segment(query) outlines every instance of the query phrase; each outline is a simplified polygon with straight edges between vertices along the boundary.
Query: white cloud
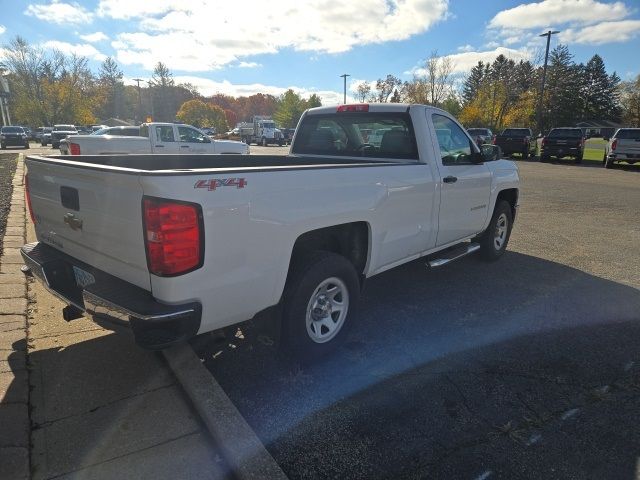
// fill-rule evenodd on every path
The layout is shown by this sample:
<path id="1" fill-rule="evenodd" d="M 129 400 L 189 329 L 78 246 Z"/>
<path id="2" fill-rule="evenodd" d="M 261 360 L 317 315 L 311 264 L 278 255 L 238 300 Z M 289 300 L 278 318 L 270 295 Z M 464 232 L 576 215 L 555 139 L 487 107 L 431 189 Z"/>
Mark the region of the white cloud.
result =
<path id="1" fill-rule="evenodd" d="M 221 82 L 197 76 L 174 76 L 175 83 L 189 83 L 197 87 L 200 93 L 205 96 L 211 96 L 219 93 L 236 97 L 243 96 L 248 96 L 259 93 L 270 94 L 276 96 L 283 94 L 287 89 L 292 89 L 304 98 L 307 98 L 314 93 L 320 96 L 324 105 L 329 105 L 342 103 L 343 96 L 342 92 L 323 90 L 317 90 L 302 88 L 294 86 L 284 87 L 271 86 L 258 83 L 250 84 L 234 84 L 226 80 Z"/>
<path id="2" fill-rule="evenodd" d="M 497 28 L 518 30 L 523 29 L 543 28 L 568 23 L 592 24 L 604 21 L 618 20 L 626 17 L 630 13 L 623 2 L 606 3 L 595 0 L 544 0 L 538 3 L 526 3 L 513 8 L 501 11 L 493 17 L 489 23 L 489 28 Z"/>
<path id="3" fill-rule="evenodd" d="M 640 20 L 621 20 L 623 21 L 604 22 L 591 26 L 585 28 L 569 29 L 563 31 L 559 34 L 561 43 L 570 43 L 598 45 L 608 43 L 614 43 L 625 42 L 639 36 L 640 34 Z"/>
<path id="4" fill-rule="evenodd" d="M 244 0 L 241 11 L 261 12 L 261 15 L 241 15 L 236 3 L 207 0 L 155 0 L 151 2 L 130 2 L 126 0 L 100 0 L 98 14 L 106 17 L 134 19 L 136 23 L 132 30 L 118 35 L 112 46 L 117 50 L 117 59 L 124 64 L 138 64 L 150 69 L 160 60 L 173 70 L 206 71 L 237 62 L 239 58 L 260 54 L 276 53 L 282 49 L 291 48 L 298 51 L 333 53 L 345 52 L 359 45 L 406 39 L 414 35 L 427 31 L 433 24 L 446 18 L 449 0 L 354 0 L 337 4 L 330 0 L 281 0 L 275 8 L 265 8 L 264 0 Z"/>
<path id="5" fill-rule="evenodd" d="M 239 68 L 255 68 L 262 67 L 262 64 L 255 62 L 248 62 L 242 61 L 236 66 Z"/>
<path id="6" fill-rule="evenodd" d="M 66 54 L 74 54 L 91 58 L 100 61 L 106 60 L 107 56 L 98 51 L 93 45 L 87 44 L 72 44 L 67 42 L 55 41 L 47 41 L 42 44 L 42 47 L 48 49 L 56 49 Z"/>
<path id="7" fill-rule="evenodd" d="M 4 25 L 0 25 L 0 35 L 1 35 L 6 31 L 6 27 Z"/>
<path id="8" fill-rule="evenodd" d="M 515 49 L 503 47 L 498 47 L 494 49 L 486 51 L 471 51 L 458 53 L 444 56 L 452 61 L 454 74 L 466 73 L 480 61 L 487 63 L 491 63 L 497 56 L 502 55 L 517 62 L 521 60 L 530 60 L 533 53 L 526 48 Z M 427 74 L 423 66 L 425 62 L 420 62 L 422 63 L 405 73 L 411 75 L 413 74 L 421 76 Z"/>
<path id="9" fill-rule="evenodd" d="M 91 23 L 93 16 L 94 15 L 76 2 L 68 3 L 62 2 L 58 0 L 53 0 L 48 4 L 30 4 L 24 12 L 26 15 L 33 16 L 41 20 L 58 24 L 84 24 Z"/>
<path id="10" fill-rule="evenodd" d="M 91 34 L 88 34 L 80 35 L 80 38 L 88 42 L 93 43 L 104 41 L 108 40 L 108 36 L 102 32 L 99 31 Z"/>
<path id="11" fill-rule="evenodd" d="M 472 45 L 468 44 L 465 45 L 461 46 L 460 45 L 457 49 L 458 52 L 467 52 L 474 51 L 475 49 Z"/>

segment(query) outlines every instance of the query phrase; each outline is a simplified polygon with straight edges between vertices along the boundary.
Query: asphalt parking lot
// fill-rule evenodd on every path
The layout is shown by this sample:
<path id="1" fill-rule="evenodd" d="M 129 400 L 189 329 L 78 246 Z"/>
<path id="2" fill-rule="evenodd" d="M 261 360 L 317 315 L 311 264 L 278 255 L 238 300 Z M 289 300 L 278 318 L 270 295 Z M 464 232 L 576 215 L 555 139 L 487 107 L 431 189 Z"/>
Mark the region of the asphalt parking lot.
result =
<path id="1" fill-rule="evenodd" d="M 636 478 L 640 446 L 640 260 L 637 243 L 640 238 L 640 169 L 607 169 L 558 163 L 519 162 L 522 179 L 521 206 L 507 255 L 497 263 L 487 265 L 472 256 L 438 270 L 430 270 L 419 260 L 371 279 L 366 286 L 360 310 L 343 347 L 325 361 L 305 367 L 277 356 L 273 336 L 258 322 L 248 322 L 225 338 L 202 337 L 193 343 L 203 361 L 290 478 L 367 478 L 569 479 Z"/>

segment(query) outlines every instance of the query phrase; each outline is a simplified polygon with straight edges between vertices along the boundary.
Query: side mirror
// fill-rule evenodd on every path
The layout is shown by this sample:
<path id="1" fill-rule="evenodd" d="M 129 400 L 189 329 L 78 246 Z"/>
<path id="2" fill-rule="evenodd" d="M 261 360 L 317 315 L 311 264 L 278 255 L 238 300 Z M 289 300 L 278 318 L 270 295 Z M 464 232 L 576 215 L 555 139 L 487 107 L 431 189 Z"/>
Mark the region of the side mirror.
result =
<path id="1" fill-rule="evenodd" d="M 502 152 L 500 147 L 496 145 L 485 144 L 481 146 L 481 154 L 484 161 L 493 161 L 498 160 L 502 158 Z"/>

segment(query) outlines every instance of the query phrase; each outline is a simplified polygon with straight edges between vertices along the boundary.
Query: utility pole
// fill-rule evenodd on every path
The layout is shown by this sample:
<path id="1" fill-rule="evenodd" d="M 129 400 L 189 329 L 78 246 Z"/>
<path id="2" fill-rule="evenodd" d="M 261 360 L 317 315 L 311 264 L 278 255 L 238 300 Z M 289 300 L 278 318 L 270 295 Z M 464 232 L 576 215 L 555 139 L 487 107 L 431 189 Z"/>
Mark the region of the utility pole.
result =
<path id="1" fill-rule="evenodd" d="M 153 93 L 152 89 L 153 83 L 152 81 L 147 81 L 147 82 L 149 86 L 149 95 L 150 99 L 151 115 L 152 121 L 155 121 L 154 107 L 153 98 Z"/>
<path id="2" fill-rule="evenodd" d="M 343 93 L 343 103 L 346 104 L 346 83 L 347 77 L 352 76 L 346 73 L 339 76 L 342 78 L 343 78 L 344 82 Z"/>
<path id="3" fill-rule="evenodd" d="M 542 120 L 543 116 L 542 113 L 544 93 L 546 78 L 547 67 L 550 44 L 551 35 L 559 33 L 559 31 L 552 31 L 550 30 L 545 33 L 538 36 L 543 37 L 547 37 L 545 58 L 544 62 L 540 93 L 538 104 L 537 113 L 537 128 L 540 133 L 542 129 Z"/>
<path id="4" fill-rule="evenodd" d="M 145 80 L 138 78 L 134 78 L 133 81 L 136 81 L 137 85 L 138 95 L 138 116 L 137 114 L 138 119 L 137 119 L 136 123 L 142 123 L 141 118 L 142 120 L 142 112 L 141 95 L 141 91 L 140 82 Z"/>

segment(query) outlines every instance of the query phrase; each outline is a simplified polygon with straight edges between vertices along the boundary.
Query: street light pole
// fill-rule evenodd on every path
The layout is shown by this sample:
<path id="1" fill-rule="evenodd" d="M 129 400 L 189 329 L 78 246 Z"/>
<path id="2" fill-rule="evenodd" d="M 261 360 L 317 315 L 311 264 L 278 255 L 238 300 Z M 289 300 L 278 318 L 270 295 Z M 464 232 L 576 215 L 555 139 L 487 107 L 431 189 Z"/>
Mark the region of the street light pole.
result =
<path id="1" fill-rule="evenodd" d="M 136 122 L 137 123 L 141 123 L 142 115 L 141 95 L 141 91 L 140 82 L 145 80 L 138 78 L 134 78 L 133 81 L 136 81 L 137 85 L 138 95 L 138 118 Z"/>
<path id="2" fill-rule="evenodd" d="M 351 76 L 350 75 L 345 73 L 345 74 L 340 75 L 341 79 L 342 77 L 344 81 L 343 94 L 343 103 L 346 104 L 346 83 L 347 77 Z"/>
<path id="3" fill-rule="evenodd" d="M 548 59 L 550 44 L 550 39 L 553 34 L 559 33 L 559 31 L 552 31 L 550 30 L 545 33 L 538 36 L 542 37 L 547 36 L 545 59 L 543 68 L 543 72 L 541 84 L 540 94 L 538 103 L 537 116 L 537 123 L 538 131 L 540 132 L 542 128 L 542 115 L 543 101 L 546 78 Z"/>

